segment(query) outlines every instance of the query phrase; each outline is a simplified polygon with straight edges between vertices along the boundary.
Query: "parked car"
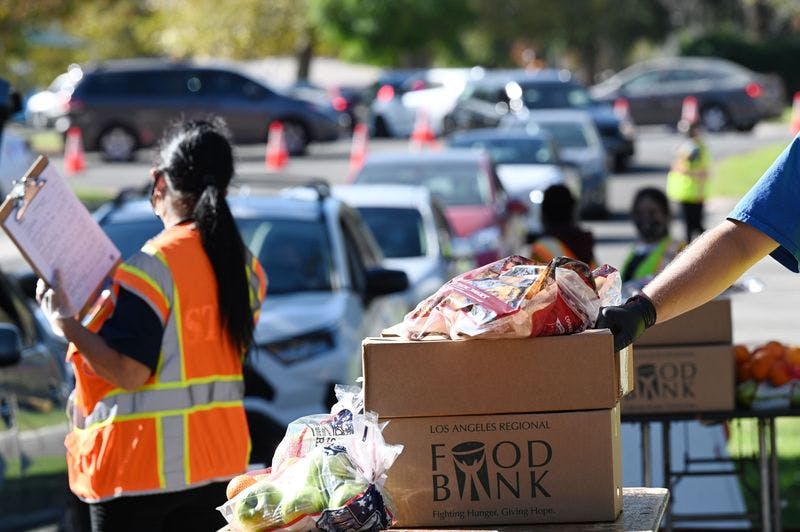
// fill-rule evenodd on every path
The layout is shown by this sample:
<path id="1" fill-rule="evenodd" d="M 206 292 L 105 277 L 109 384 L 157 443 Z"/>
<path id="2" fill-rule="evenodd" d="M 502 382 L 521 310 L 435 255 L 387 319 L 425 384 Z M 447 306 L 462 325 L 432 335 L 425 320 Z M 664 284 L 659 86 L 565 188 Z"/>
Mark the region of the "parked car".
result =
<path id="1" fill-rule="evenodd" d="M 561 184 L 568 186 L 577 199 L 581 195 L 581 184 L 578 176 L 573 168 L 562 161 L 555 145 L 549 135 L 545 133 L 496 129 L 477 129 L 465 132 L 457 133 L 449 137 L 449 146 L 456 148 L 485 149 L 494 164 L 495 170 L 504 188 L 508 194 L 527 207 L 525 230 L 529 238 L 542 232 L 541 207 L 544 192 L 550 185 Z"/>
<path id="2" fill-rule="evenodd" d="M 363 337 L 379 334 L 381 330 L 400 321 L 408 309 L 401 295 L 409 286 L 405 272 L 383 268 L 381 250 L 356 210 L 329 195 L 326 187 L 310 188 L 302 187 L 274 196 L 229 196 L 228 200 L 244 241 L 264 266 L 268 280 L 267 296 L 255 332 L 255 343 L 245 368 L 246 408 L 252 438 L 254 463 L 268 463 L 289 422 L 304 415 L 327 412 L 334 401 L 334 384 L 352 383 L 361 373 L 360 346 Z M 146 198 L 123 198 L 102 207 L 95 214 L 101 226 L 120 249 L 124 257 L 133 253 L 162 228 Z"/>
<path id="3" fill-rule="evenodd" d="M 375 82 L 363 92 L 362 100 L 368 106 L 367 123 L 371 135 L 375 137 L 396 137 L 403 136 L 400 129 L 395 129 L 398 123 L 405 124 L 402 128 L 410 132 L 413 125 L 406 124 L 409 120 L 407 111 L 403 108 L 401 97 L 407 92 L 425 88 L 424 75 L 424 69 L 402 69 L 383 72 Z"/>
<path id="4" fill-rule="evenodd" d="M 27 99 L 25 107 L 25 120 L 28 125 L 37 128 L 47 128 L 56 126 L 56 121 L 61 117 L 63 121 L 67 110 L 67 103 L 76 83 L 82 78 L 83 72 L 79 65 L 74 64 L 69 67 L 67 71 L 57 76 L 46 89 L 34 93 Z"/>
<path id="5" fill-rule="evenodd" d="M 617 116 L 609 105 L 594 102 L 585 88 L 574 79 L 568 71 L 543 69 L 535 72 L 515 70 L 486 71 L 485 75 L 469 81 L 454 108 L 444 119 L 444 132 L 485 127 L 497 127 L 503 118 L 509 114 L 524 113 L 542 109 L 577 109 L 589 112 L 599 132 L 605 148 L 613 159 L 615 168 L 621 170 L 627 167 L 635 152 L 635 131 L 630 121 Z"/>
<path id="6" fill-rule="evenodd" d="M 356 184 L 400 184 L 425 186 L 444 205 L 445 214 L 457 237 L 456 244 L 459 249 L 470 249 L 477 265 L 484 265 L 513 253 L 519 246 L 523 237 L 520 216 L 526 208 L 517 200 L 510 200 L 495 172 L 487 154 L 471 150 L 453 149 L 438 152 L 400 153 L 375 154 L 369 157 L 354 179 Z"/>
<path id="7" fill-rule="evenodd" d="M 320 105 L 284 95 L 232 68 L 162 60 L 139 59 L 108 62 L 85 72 L 67 101 L 68 120 L 63 126 L 76 125 L 81 128 L 85 149 L 99 151 L 109 160 L 130 160 L 137 149 L 153 145 L 161 136 L 164 129 L 178 118 L 206 117 L 210 114 L 219 115 L 225 119 L 236 143 L 266 142 L 269 123 L 276 120 L 282 121 L 288 151 L 292 154 L 303 154 L 310 142 L 337 140 L 342 132 L 339 113 L 328 105 Z"/>
<path id="8" fill-rule="evenodd" d="M 340 185 L 333 188 L 333 195 L 357 209 L 377 241 L 385 257 L 384 264 L 388 267 L 406 272 L 409 280 L 409 288 L 407 292 L 409 308 L 413 308 L 422 300 L 433 293 L 454 276 L 475 267 L 470 257 L 460 257 L 454 252 L 452 241 L 454 235 L 445 215 L 443 207 L 427 188 L 421 186 L 403 185 Z"/>
<path id="9" fill-rule="evenodd" d="M 299 99 L 306 100 L 321 106 L 329 106 L 339 113 L 339 120 L 342 127 L 351 131 L 357 123 L 365 121 L 366 110 L 361 102 L 362 88 L 339 86 L 332 86 L 325 88 L 314 84 L 304 79 L 289 86 L 283 91 L 291 96 Z"/>
<path id="10" fill-rule="evenodd" d="M 439 135 L 443 133 L 443 117 L 452 110 L 469 77 L 470 69 L 464 68 L 433 68 L 420 71 L 412 71 L 397 88 L 390 89 L 391 85 L 383 84 L 371 106 L 369 122 L 377 136 L 408 137 L 412 132 L 419 113 L 424 113 L 434 134 Z"/>
<path id="11" fill-rule="evenodd" d="M 604 217 L 608 213 L 606 192 L 608 175 L 606 153 L 595 125 L 588 112 L 576 110 L 537 110 L 529 114 L 526 119 L 514 117 L 507 121 L 503 121 L 503 127 L 532 132 L 544 131 L 549 134 L 557 146 L 560 158 L 574 166 L 580 177 L 580 195 L 579 206 L 581 215 L 585 217 Z"/>
<path id="12" fill-rule="evenodd" d="M 762 119 L 780 115 L 785 105 L 783 84 L 777 76 L 759 74 L 727 60 L 715 58 L 687 57 L 672 57 L 656 59 L 635 64 L 590 89 L 592 94 L 597 101 L 614 102 L 618 97 L 628 100 L 630 114 L 636 124 L 652 124 L 675 125 L 680 120 L 683 101 L 686 96 L 694 96 L 698 99 L 699 118 L 705 129 L 713 132 L 732 128 L 748 132 Z"/>

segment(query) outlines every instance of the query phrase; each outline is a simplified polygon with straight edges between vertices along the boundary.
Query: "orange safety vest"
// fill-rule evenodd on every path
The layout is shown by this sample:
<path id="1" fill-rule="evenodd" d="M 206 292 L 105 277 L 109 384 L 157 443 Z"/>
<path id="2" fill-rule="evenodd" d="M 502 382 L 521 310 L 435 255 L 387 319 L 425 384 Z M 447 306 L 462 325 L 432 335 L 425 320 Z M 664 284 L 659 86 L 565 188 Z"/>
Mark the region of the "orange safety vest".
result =
<path id="1" fill-rule="evenodd" d="M 159 360 L 156 370 L 144 385 L 133 391 L 118 388 L 95 373 L 73 343 L 69 345 L 67 360 L 73 364 L 76 382 L 69 409 L 71 430 L 65 440 L 70 488 L 84 501 L 97 502 L 124 495 L 137 495 L 178 491 L 216 481 L 226 480 L 246 470 L 250 451 L 250 440 L 243 403 L 242 355 L 228 339 L 219 318 L 215 276 L 194 224 L 172 226 L 147 243 L 139 252 L 116 269 L 111 289 L 104 292 L 83 323 L 96 333 L 112 312 L 120 286 L 142 298 L 158 315 L 164 328 Z M 258 261 L 248 255 L 251 307 L 256 320 L 266 291 L 266 277 Z"/>
<path id="2" fill-rule="evenodd" d="M 563 256 L 572 259 L 579 260 L 576 254 L 565 244 L 560 239 L 550 236 L 544 236 L 539 238 L 531 245 L 530 254 L 530 258 L 535 261 L 545 264 L 549 263 L 554 257 Z M 597 267 L 593 260 L 588 266 L 593 269 Z"/>

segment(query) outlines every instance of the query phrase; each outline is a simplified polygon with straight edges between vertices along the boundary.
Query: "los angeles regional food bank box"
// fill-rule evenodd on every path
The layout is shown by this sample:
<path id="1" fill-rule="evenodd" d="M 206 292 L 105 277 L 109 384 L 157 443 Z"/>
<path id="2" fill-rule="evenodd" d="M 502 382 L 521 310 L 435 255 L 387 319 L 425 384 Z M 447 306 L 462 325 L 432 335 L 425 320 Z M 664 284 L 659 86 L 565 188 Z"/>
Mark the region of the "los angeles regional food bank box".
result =
<path id="1" fill-rule="evenodd" d="M 405 341 L 398 338 L 365 339 L 363 346 L 365 406 L 389 422 L 383 434 L 387 442 L 404 444 L 403 452 L 389 472 L 386 487 L 396 504 L 398 526 L 449 526 L 527 523 L 611 521 L 618 516 L 622 503 L 619 399 L 632 389 L 630 349 L 615 354 L 609 331 L 591 331 L 571 336 L 523 339 Z"/>

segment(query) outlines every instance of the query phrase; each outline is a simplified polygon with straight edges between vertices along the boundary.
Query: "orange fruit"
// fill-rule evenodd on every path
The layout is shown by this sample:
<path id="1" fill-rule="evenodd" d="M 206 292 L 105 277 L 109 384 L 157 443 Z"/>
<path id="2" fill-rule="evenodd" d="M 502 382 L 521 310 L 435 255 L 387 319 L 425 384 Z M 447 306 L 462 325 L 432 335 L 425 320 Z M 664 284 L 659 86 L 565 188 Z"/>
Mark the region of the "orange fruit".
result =
<path id="1" fill-rule="evenodd" d="M 753 379 L 752 363 L 749 361 L 737 365 L 736 370 L 736 378 L 737 382 L 744 382 Z"/>
<path id="2" fill-rule="evenodd" d="M 794 346 L 787 348 L 785 358 L 785 359 L 793 369 L 800 371 L 800 346 Z"/>
<path id="3" fill-rule="evenodd" d="M 772 385 L 777 387 L 788 383 L 791 379 L 791 377 L 788 364 L 784 360 L 779 360 L 774 363 L 769 372 L 769 378 Z"/>
<path id="4" fill-rule="evenodd" d="M 750 353 L 747 347 L 743 345 L 734 345 L 734 351 L 735 359 L 737 363 L 742 363 L 750 360 Z"/>
<path id="5" fill-rule="evenodd" d="M 255 478 L 246 474 L 242 474 L 231 479 L 228 484 L 226 490 L 226 495 L 229 501 L 242 491 L 256 482 Z"/>
<path id="6" fill-rule="evenodd" d="M 753 378 L 760 382 L 764 381 L 768 378 L 769 372 L 774 362 L 778 359 L 778 355 L 773 351 L 771 352 L 763 348 L 755 350 L 751 359 Z"/>
<path id="7" fill-rule="evenodd" d="M 776 357 L 781 358 L 786 355 L 786 347 L 781 343 L 777 341 L 770 341 L 757 349 L 762 349 L 767 351 L 775 355 Z"/>

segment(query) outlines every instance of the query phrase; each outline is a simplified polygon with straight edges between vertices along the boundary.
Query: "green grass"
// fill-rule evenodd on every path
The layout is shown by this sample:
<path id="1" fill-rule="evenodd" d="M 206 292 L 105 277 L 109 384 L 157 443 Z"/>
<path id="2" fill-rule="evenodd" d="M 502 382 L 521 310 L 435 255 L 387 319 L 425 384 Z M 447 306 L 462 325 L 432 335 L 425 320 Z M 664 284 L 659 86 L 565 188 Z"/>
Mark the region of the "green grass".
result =
<path id="1" fill-rule="evenodd" d="M 51 154 L 63 152 L 64 144 L 63 136 L 58 132 L 50 130 L 51 131 L 37 131 L 32 133 L 28 136 L 28 140 L 34 153 L 42 153 Z"/>
<path id="2" fill-rule="evenodd" d="M 20 408 L 16 415 L 20 430 L 32 430 L 44 427 L 64 424 L 68 421 L 63 407 L 60 406 L 48 412 L 35 411 L 23 408 Z"/>
<path id="3" fill-rule="evenodd" d="M 709 196 L 740 197 L 747 192 L 770 166 L 778 155 L 785 149 L 787 143 L 781 142 L 754 150 L 743 154 L 730 157 L 723 160 L 713 168 L 713 176 L 709 185 Z"/>
<path id="4" fill-rule="evenodd" d="M 800 418 L 778 418 L 776 422 L 776 443 L 778 451 L 778 468 L 781 499 L 787 503 L 782 512 L 782 522 L 785 529 L 800 529 Z M 735 458 L 758 458 L 757 423 L 755 419 L 744 419 L 730 423 L 730 436 L 728 444 L 729 453 Z M 758 493 L 759 481 L 757 462 L 753 460 L 744 464 L 744 476 L 740 478 L 748 510 L 755 513 L 759 511 L 760 501 Z"/>
<path id="5" fill-rule="evenodd" d="M 116 194 L 104 189 L 86 188 L 75 188 L 74 192 L 89 211 L 93 211 L 102 204 L 112 200 L 116 195 Z"/>

